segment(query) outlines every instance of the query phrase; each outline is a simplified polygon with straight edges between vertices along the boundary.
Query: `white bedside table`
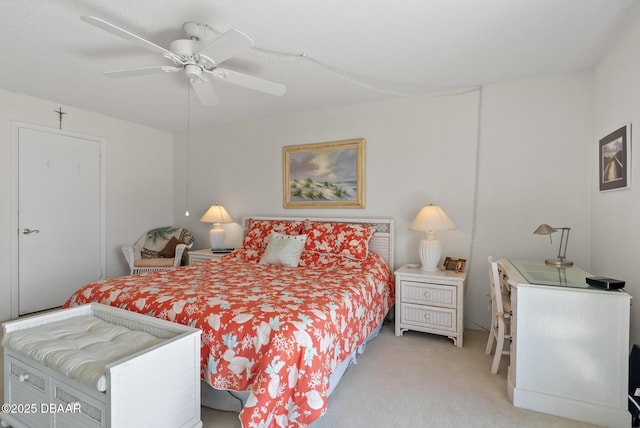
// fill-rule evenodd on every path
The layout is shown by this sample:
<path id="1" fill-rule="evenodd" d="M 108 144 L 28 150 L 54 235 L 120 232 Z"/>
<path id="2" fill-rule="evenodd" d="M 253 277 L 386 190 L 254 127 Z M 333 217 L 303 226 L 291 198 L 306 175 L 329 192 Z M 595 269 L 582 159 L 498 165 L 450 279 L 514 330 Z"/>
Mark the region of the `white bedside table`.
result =
<path id="1" fill-rule="evenodd" d="M 405 265 L 395 271 L 396 310 L 395 323 L 395 336 L 401 336 L 404 331 L 411 330 L 448 336 L 458 348 L 463 346 L 463 302 L 464 298 L 463 285 L 467 274 L 448 271 L 424 272 L 419 267 L 408 267 L 411 265 Z"/>
<path id="2" fill-rule="evenodd" d="M 205 249 L 196 250 L 192 251 L 188 251 L 188 264 L 190 265 L 204 262 L 204 261 L 213 259 L 217 259 L 229 253 L 213 253 L 209 247 Z"/>

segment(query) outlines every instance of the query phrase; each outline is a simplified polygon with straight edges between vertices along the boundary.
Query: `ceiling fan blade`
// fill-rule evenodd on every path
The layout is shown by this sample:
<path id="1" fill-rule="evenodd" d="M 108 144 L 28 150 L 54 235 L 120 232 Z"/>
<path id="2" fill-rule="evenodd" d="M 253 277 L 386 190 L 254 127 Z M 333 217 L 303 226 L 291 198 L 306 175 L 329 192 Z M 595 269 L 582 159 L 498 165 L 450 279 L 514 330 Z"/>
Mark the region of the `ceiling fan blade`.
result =
<path id="1" fill-rule="evenodd" d="M 151 52 L 158 53 L 175 62 L 181 63 L 182 61 L 180 57 L 172 52 L 126 30 L 119 27 L 99 18 L 91 16 L 82 16 L 81 19 L 88 23 L 129 41 Z"/>
<path id="2" fill-rule="evenodd" d="M 190 79 L 190 82 L 196 94 L 202 105 L 206 107 L 211 106 L 218 104 L 218 99 L 216 94 L 214 90 L 209 81 L 206 81 L 198 79 Z"/>
<path id="3" fill-rule="evenodd" d="M 103 74 L 108 76 L 116 78 L 131 77 L 141 75 L 146 75 L 155 73 L 160 72 L 175 72 L 183 70 L 179 67 L 167 66 L 155 66 L 153 67 L 149 67 L 121 70 L 104 72 Z"/>
<path id="4" fill-rule="evenodd" d="M 233 84 L 277 96 L 282 96 L 286 91 L 286 86 L 281 84 L 263 79 L 226 69 L 216 68 L 212 73 L 215 78 Z"/>
<path id="5" fill-rule="evenodd" d="M 236 30 L 229 30 L 198 51 L 199 54 L 204 56 L 213 61 L 215 65 L 219 64 L 232 57 L 254 46 L 254 42 L 247 36 L 241 32 Z"/>

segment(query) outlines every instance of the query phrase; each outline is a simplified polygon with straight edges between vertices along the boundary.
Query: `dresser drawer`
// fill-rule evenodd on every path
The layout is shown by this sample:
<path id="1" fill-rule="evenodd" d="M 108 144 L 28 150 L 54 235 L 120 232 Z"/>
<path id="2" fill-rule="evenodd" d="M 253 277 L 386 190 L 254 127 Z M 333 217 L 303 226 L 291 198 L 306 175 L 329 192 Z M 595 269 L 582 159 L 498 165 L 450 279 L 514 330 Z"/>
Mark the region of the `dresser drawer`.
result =
<path id="1" fill-rule="evenodd" d="M 411 304 L 407 303 L 402 304 L 400 323 L 407 324 L 425 328 L 432 328 L 454 332 L 457 330 L 456 313 L 456 309 L 451 309 Z"/>
<path id="2" fill-rule="evenodd" d="M 50 415 L 41 411 L 40 403 L 45 403 L 49 401 L 49 377 L 21 360 L 6 356 L 7 360 L 5 364 L 8 369 L 8 386 L 6 390 L 5 402 L 9 403 L 15 407 L 15 412 L 9 412 L 20 421 L 30 426 L 37 427 L 49 426 Z"/>
<path id="3" fill-rule="evenodd" d="M 97 428 L 106 427 L 106 404 L 96 400 L 79 391 L 63 382 L 54 379 L 52 382 L 52 387 L 54 394 L 53 405 L 64 410 L 55 414 L 55 426 L 61 426 L 71 428 Z"/>
<path id="4" fill-rule="evenodd" d="M 409 303 L 430 305 L 456 309 L 457 288 L 453 286 L 425 283 L 404 280 L 400 282 L 402 287 L 401 294 L 403 303 Z"/>

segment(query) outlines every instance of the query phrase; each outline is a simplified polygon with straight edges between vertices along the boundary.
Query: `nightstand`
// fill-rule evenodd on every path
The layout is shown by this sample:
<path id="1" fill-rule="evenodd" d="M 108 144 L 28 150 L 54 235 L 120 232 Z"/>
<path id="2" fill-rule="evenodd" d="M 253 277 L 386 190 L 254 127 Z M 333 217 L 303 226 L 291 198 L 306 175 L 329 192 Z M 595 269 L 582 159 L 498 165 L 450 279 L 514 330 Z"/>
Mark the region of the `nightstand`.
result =
<path id="1" fill-rule="evenodd" d="M 218 259 L 223 256 L 231 252 L 219 252 L 213 253 L 209 247 L 205 249 L 196 250 L 192 251 L 188 251 L 188 264 L 190 265 L 205 262 L 203 261 L 214 259 Z"/>
<path id="2" fill-rule="evenodd" d="M 450 271 L 444 271 L 428 272 L 420 270 L 420 266 L 410 265 L 405 265 L 395 271 L 396 310 L 395 319 L 395 336 L 401 336 L 404 331 L 410 330 L 447 336 L 451 339 L 457 347 L 463 347 L 463 301 L 464 297 L 463 286 L 467 274 Z"/>

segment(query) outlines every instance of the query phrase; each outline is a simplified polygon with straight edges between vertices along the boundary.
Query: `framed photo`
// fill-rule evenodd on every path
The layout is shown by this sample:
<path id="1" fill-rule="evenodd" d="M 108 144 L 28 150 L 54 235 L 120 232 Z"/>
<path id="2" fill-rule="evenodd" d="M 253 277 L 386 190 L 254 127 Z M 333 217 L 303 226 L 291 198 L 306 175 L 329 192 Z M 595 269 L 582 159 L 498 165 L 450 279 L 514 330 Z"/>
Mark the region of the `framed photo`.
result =
<path id="1" fill-rule="evenodd" d="M 628 124 L 611 133 L 599 141 L 599 190 L 603 191 L 627 188 L 630 187 L 631 151 L 631 125 Z"/>
<path id="2" fill-rule="evenodd" d="M 447 270 L 458 272 L 464 272 L 465 267 L 466 263 L 466 259 L 462 259 L 453 257 L 446 257 L 445 260 L 444 265 L 444 269 Z"/>
<path id="3" fill-rule="evenodd" d="M 283 147 L 284 181 L 283 193 L 285 208 L 364 208 L 364 139 L 352 139 L 339 141 Z"/>

